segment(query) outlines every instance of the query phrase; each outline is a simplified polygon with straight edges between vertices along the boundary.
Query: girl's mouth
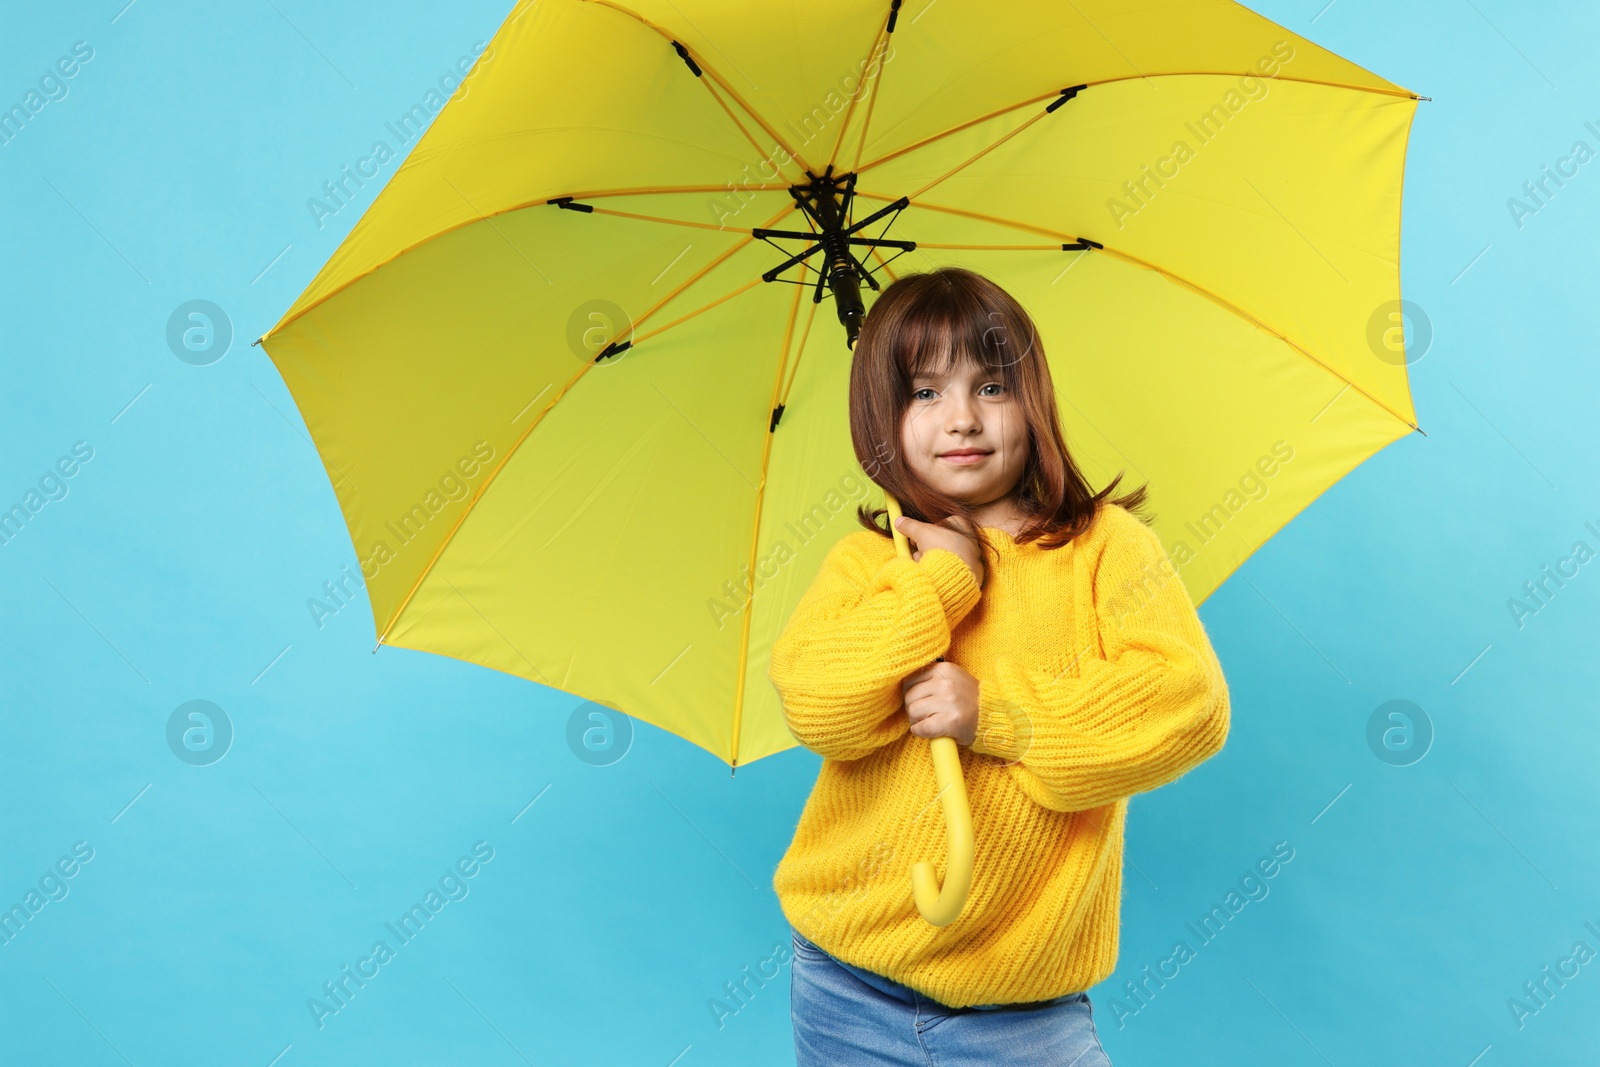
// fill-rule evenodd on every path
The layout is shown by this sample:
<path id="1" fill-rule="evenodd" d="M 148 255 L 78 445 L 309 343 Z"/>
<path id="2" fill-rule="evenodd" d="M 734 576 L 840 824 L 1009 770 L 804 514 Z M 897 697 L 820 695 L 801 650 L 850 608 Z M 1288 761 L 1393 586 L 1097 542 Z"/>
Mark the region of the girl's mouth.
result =
<path id="1" fill-rule="evenodd" d="M 964 450 L 944 453 L 940 455 L 940 458 L 957 465 L 973 465 L 987 458 L 992 453 L 979 451 Z"/>

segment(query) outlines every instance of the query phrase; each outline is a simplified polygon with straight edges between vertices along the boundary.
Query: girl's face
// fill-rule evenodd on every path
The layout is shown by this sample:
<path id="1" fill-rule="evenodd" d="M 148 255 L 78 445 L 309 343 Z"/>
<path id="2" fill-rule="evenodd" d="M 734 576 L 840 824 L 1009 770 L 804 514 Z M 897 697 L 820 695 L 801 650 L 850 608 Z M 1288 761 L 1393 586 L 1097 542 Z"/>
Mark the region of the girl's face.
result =
<path id="1" fill-rule="evenodd" d="M 1000 526 L 1020 515 L 1011 498 L 1029 459 L 1028 429 L 1019 399 L 1008 392 L 999 370 L 987 370 L 968 359 L 958 359 L 942 373 L 926 372 L 913 378 L 911 399 L 901 421 L 901 446 L 909 468 L 930 487 L 978 510 L 980 525 Z"/>

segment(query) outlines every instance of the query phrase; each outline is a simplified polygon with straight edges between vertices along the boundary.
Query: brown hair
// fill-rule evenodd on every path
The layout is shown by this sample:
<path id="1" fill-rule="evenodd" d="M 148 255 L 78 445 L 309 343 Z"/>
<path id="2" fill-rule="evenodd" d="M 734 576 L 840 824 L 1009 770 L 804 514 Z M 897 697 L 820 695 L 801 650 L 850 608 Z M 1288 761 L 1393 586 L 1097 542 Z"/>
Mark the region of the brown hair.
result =
<path id="1" fill-rule="evenodd" d="M 1088 528 L 1106 498 L 1132 511 L 1145 506 L 1148 484 L 1111 499 L 1124 474 L 1094 494 L 1069 453 L 1062 433 L 1049 366 L 1038 330 L 1021 305 L 996 283 L 968 269 L 950 266 L 898 278 L 880 293 L 866 317 L 854 348 L 849 385 L 850 428 L 856 458 L 871 480 L 899 500 L 903 514 L 930 523 L 955 515 L 975 525 L 973 508 L 928 486 L 905 465 L 900 448 L 902 419 L 912 397 L 911 383 L 918 373 L 945 369 L 960 358 L 989 371 L 998 371 L 1006 391 L 1019 399 L 1028 426 L 1030 456 L 1017 484 L 1017 505 L 1029 516 L 1015 540 L 1049 549 L 1060 548 Z M 890 538 L 886 507 L 868 508 L 864 503 L 856 511 L 862 526 Z"/>

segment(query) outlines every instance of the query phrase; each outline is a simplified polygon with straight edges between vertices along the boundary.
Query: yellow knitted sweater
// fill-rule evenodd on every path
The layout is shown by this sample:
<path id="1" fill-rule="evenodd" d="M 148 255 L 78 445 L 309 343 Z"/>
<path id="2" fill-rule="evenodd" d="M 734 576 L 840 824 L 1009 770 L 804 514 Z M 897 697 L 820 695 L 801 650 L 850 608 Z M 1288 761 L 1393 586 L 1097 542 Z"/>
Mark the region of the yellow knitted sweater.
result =
<path id="1" fill-rule="evenodd" d="M 840 960 L 894 980 L 951 1007 L 1044 1000 L 1089 988 L 1113 972 L 1117 956 L 1124 824 L 1129 796 L 1171 782 L 1223 747 L 1229 724 L 1229 698 L 1222 669 L 1185 587 L 1153 531 L 1126 509 L 1107 502 L 1089 528 L 1059 550 L 1018 544 L 1003 529 L 984 528 L 997 551 L 982 590 L 961 557 L 938 548 L 914 561 L 897 557 L 892 540 L 865 529 L 846 534 L 831 550 L 772 650 L 769 672 L 794 737 L 825 760 L 773 882 L 783 913 L 800 933 Z M 909 871 L 914 861 L 933 860 L 942 884 L 946 865 L 945 829 L 927 740 L 910 733 L 900 683 L 941 655 L 979 679 L 978 737 L 960 752 L 973 818 L 976 853 L 972 888 L 961 916 L 944 928 L 928 925 L 914 906 Z"/>

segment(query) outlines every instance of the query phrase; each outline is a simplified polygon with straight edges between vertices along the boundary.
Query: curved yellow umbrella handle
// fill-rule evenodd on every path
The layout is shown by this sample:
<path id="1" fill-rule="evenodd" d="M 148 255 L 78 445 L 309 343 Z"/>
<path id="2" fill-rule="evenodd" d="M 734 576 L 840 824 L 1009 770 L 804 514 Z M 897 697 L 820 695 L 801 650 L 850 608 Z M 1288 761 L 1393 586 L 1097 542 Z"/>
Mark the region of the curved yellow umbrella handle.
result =
<path id="1" fill-rule="evenodd" d="M 971 814 L 957 744 L 952 737 L 931 738 L 930 747 L 947 833 L 947 863 L 945 883 L 940 887 L 932 861 L 918 861 L 912 866 L 911 879 L 915 902 L 925 920 L 935 926 L 947 925 L 959 916 L 965 904 L 972 882 L 975 848 Z M 911 558 L 910 542 L 894 523 L 902 516 L 898 501 L 891 493 L 885 493 L 890 525 L 897 551 L 902 558 Z"/>

